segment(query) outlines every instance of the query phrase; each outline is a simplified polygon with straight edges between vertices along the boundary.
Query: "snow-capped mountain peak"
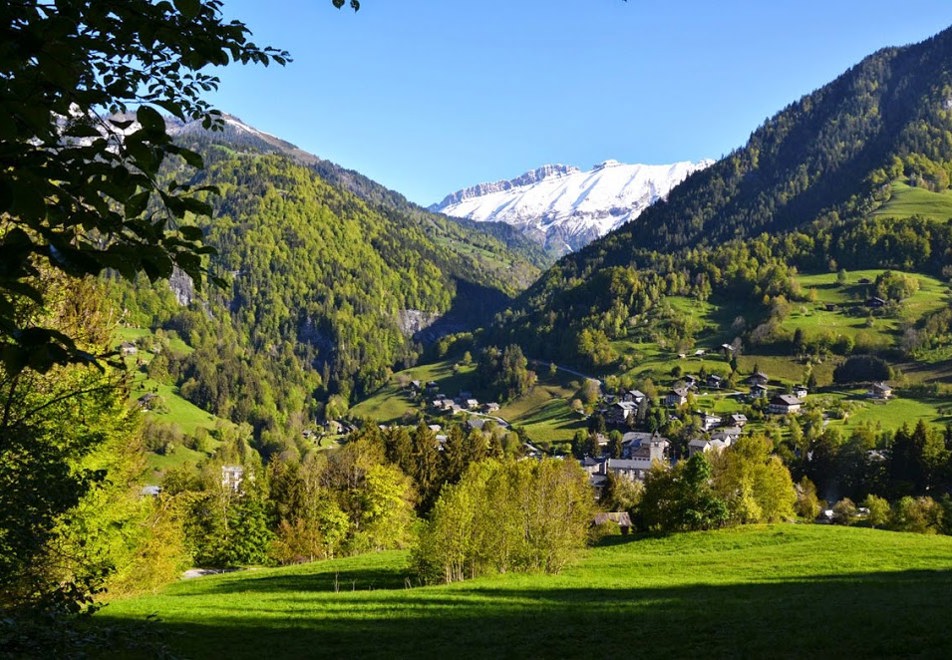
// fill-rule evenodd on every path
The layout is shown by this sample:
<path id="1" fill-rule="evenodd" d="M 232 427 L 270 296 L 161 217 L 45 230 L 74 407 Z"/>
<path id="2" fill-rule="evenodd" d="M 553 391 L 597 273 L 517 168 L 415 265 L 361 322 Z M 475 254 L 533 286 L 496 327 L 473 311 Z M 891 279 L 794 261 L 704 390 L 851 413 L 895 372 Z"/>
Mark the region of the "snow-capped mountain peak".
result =
<path id="1" fill-rule="evenodd" d="M 543 166 L 510 180 L 479 184 L 449 195 L 430 209 L 452 216 L 466 218 L 476 221 L 501 221 L 520 228 L 528 235 L 556 252 L 574 251 L 637 216 L 652 203 L 667 196 L 669 191 L 691 174 L 712 164 L 710 159 L 698 163 L 682 162 L 666 165 L 625 164 L 615 160 L 607 160 L 586 171 L 560 164 Z"/>

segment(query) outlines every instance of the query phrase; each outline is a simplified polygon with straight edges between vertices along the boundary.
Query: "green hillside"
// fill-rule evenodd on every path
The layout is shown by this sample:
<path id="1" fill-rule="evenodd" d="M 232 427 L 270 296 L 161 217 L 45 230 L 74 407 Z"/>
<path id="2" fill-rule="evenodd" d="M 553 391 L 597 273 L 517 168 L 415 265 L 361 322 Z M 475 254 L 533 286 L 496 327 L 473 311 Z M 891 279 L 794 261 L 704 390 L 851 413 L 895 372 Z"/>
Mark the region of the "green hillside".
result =
<path id="1" fill-rule="evenodd" d="M 751 344 L 764 344 L 762 335 L 797 331 L 843 336 L 894 363 L 947 360 L 950 330 L 946 294 L 941 289 L 919 309 L 916 301 L 885 317 L 861 314 L 862 294 L 881 296 L 867 287 L 842 290 L 818 279 L 845 269 L 848 273 L 888 268 L 944 282 L 951 276 L 952 232 L 949 183 L 952 172 L 952 139 L 946 100 L 952 88 L 951 29 L 919 44 L 876 52 L 825 86 L 787 106 L 753 132 L 748 143 L 678 186 L 663 203 L 655 204 L 634 221 L 558 262 L 513 303 L 511 310 L 494 324 L 490 340 L 497 344 L 518 342 L 529 355 L 610 371 L 618 355 L 609 349 L 613 342 L 666 343 L 665 350 L 741 339 L 748 354 Z M 842 311 L 817 309 L 819 302 L 851 308 L 854 317 L 843 324 Z M 913 336 L 925 328 L 930 336 L 928 349 Z M 900 332 L 912 340 L 904 348 L 897 345 Z"/>
<path id="2" fill-rule="evenodd" d="M 169 284 L 112 282 L 112 295 L 126 313 L 127 322 L 152 330 L 175 331 L 189 350 L 177 351 L 166 366 L 169 378 L 162 384 L 207 413 L 237 424 L 247 423 L 266 454 L 289 447 L 330 408 L 331 415 L 386 383 L 391 373 L 416 363 L 427 344 L 443 334 L 473 329 L 485 323 L 536 277 L 542 257 L 505 232 L 461 225 L 413 206 L 394 192 L 277 141 L 280 148 L 248 142 L 229 132 L 215 136 L 181 129 L 179 139 L 204 152 L 207 169 L 195 174 L 194 184 L 216 185 L 220 194 L 211 197 L 215 219 L 197 219 L 206 243 L 217 249 L 209 268 L 226 282 L 224 288 L 197 290 L 186 277 L 174 276 Z M 192 428 L 195 420 L 182 420 Z"/>
<path id="3" fill-rule="evenodd" d="M 174 654 L 192 658 L 315 657 L 616 657 L 634 654 L 656 657 L 819 657 L 949 656 L 952 646 L 944 625 L 952 610 L 952 538 L 804 524 L 746 528 L 642 540 L 612 537 L 559 576 L 505 575 L 436 587 L 417 587 L 409 581 L 403 553 L 384 553 L 278 569 L 256 570 L 179 582 L 152 596 L 114 602 L 93 618 L 94 625 L 115 627 L 117 646 L 102 657 L 137 657 L 122 645 L 140 639 L 139 656 L 156 653 L 149 640 L 166 645 Z"/>
<path id="4" fill-rule="evenodd" d="M 915 216 L 927 217 L 940 221 L 952 220 L 952 191 L 935 192 L 926 188 L 918 187 L 913 187 L 904 182 L 898 181 L 892 183 L 889 200 L 875 212 L 875 216 L 886 217 L 907 218 Z"/>

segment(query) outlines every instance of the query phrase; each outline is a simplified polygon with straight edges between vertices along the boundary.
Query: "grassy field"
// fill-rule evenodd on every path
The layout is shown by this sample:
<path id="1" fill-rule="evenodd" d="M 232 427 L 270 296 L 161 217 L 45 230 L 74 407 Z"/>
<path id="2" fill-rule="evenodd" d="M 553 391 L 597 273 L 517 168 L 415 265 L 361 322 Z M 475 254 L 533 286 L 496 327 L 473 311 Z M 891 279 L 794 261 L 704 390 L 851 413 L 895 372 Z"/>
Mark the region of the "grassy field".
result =
<path id="1" fill-rule="evenodd" d="M 194 436 L 201 429 L 212 429 L 219 425 L 230 425 L 231 423 L 201 409 L 179 395 L 177 387 L 160 383 L 150 378 L 138 367 L 139 363 L 147 365 L 154 355 L 146 350 L 139 350 L 136 354 L 123 358 L 131 375 L 130 390 L 130 400 L 135 401 L 145 393 L 154 393 L 160 397 L 163 405 L 158 409 L 141 413 L 166 422 L 177 424 L 184 434 Z M 158 484 L 167 469 L 189 463 L 196 463 L 205 458 L 205 454 L 177 444 L 172 451 L 163 455 L 149 452 L 146 459 L 148 471 L 145 481 Z M 124 327 L 116 330 L 116 342 L 147 340 L 153 335 L 148 329 Z M 187 354 L 194 350 L 174 334 L 169 339 L 169 347 L 178 354 Z"/>
<path id="2" fill-rule="evenodd" d="M 471 391 L 474 380 L 473 373 L 475 366 L 471 364 L 454 369 L 455 360 L 445 360 L 425 365 L 420 365 L 397 373 L 392 376 L 389 383 L 369 397 L 352 407 L 349 412 L 351 416 L 364 419 L 371 419 L 381 423 L 398 423 L 403 419 L 404 415 L 419 408 L 419 402 L 412 399 L 408 394 L 402 384 L 417 380 L 423 383 L 434 381 L 439 385 L 439 391 L 449 397 L 454 397 L 462 390 Z"/>
<path id="3" fill-rule="evenodd" d="M 944 191 L 938 194 L 922 188 L 912 187 L 902 182 L 893 182 L 892 187 L 892 195 L 889 201 L 875 213 L 876 216 L 885 217 L 907 218 L 916 215 L 942 220 L 952 219 L 952 191 Z"/>
<path id="4" fill-rule="evenodd" d="M 895 334 L 903 322 L 916 320 L 948 304 L 949 287 L 935 278 L 923 275 L 915 275 L 920 285 L 919 291 L 903 302 L 897 317 L 875 317 L 872 325 L 867 324 L 868 309 L 862 303 L 874 293 L 872 285 L 858 283 L 862 279 L 872 281 L 884 271 L 880 270 L 850 271 L 846 284 L 841 286 L 836 281 L 836 274 L 832 273 L 798 276 L 798 281 L 805 290 L 812 290 L 816 292 L 817 303 L 793 303 L 790 315 L 783 321 L 783 327 L 791 332 L 798 328 L 802 329 L 806 338 L 822 333 L 845 336 L 883 347 L 891 346 L 894 342 Z M 826 304 L 836 304 L 836 310 L 824 309 Z"/>
<path id="5" fill-rule="evenodd" d="M 407 575 L 405 553 L 385 553 L 279 569 L 250 571 L 176 583 L 156 595 L 114 602 L 94 617 L 91 624 L 113 628 L 117 640 L 162 640 L 174 654 L 189 658 L 330 657 L 388 658 L 401 657 L 832 657 L 950 657 L 952 638 L 946 631 L 952 608 L 952 538 L 812 525 L 784 525 L 744 528 L 643 540 L 612 536 L 560 575 L 504 575 L 445 586 L 417 587 Z M 156 648 L 116 649 L 103 652 L 103 657 L 154 657 Z"/>
<path id="6" fill-rule="evenodd" d="M 571 409 L 571 402 L 581 386 L 580 377 L 559 372 L 551 378 L 544 367 L 537 366 L 539 380 L 536 386 L 527 394 L 501 408 L 498 414 L 512 424 L 523 427 L 531 440 L 539 442 L 563 442 L 571 440 L 577 429 L 587 428 L 587 421 Z"/>

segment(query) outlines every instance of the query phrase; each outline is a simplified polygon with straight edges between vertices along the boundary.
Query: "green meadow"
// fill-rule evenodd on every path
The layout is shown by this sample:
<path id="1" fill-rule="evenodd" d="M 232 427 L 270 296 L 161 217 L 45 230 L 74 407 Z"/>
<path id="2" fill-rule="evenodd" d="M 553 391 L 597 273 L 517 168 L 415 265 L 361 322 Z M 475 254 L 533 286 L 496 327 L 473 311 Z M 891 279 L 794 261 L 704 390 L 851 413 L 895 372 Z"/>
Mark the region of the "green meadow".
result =
<path id="1" fill-rule="evenodd" d="M 559 371 L 553 376 L 549 375 L 546 367 L 542 365 L 534 365 L 538 375 L 538 382 L 527 394 L 509 403 L 501 408 L 498 414 L 513 425 L 523 428 L 531 439 L 538 442 L 563 442 L 571 439 L 579 428 L 587 428 L 587 421 L 578 413 L 572 410 L 571 403 L 580 390 L 582 378 Z"/>
<path id="2" fill-rule="evenodd" d="M 232 426 L 230 422 L 201 409 L 180 395 L 177 387 L 157 382 L 147 376 L 140 366 L 148 364 L 155 355 L 149 351 L 140 349 L 136 354 L 123 358 L 130 376 L 129 383 L 130 400 L 134 402 L 148 392 L 159 396 L 162 404 L 157 409 L 144 411 L 143 414 L 178 426 L 184 434 L 192 436 L 201 433 L 200 429 L 210 430 L 219 425 Z M 166 470 L 188 463 L 198 464 L 207 454 L 177 444 L 172 451 L 162 455 L 152 452 L 147 453 L 148 481 L 158 484 Z M 116 342 L 148 340 L 154 335 L 148 329 L 124 327 L 116 330 Z M 177 354 L 189 354 L 193 349 L 174 333 L 169 339 L 169 348 Z"/>
<path id="3" fill-rule="evenodd" d="M 952 641 L 946 626 L 952 611 L 952 538 L 854 528 L 790 524 L 732 529 L 645 539 L 616 536 L 585 552 L 578 563 L 558 575 L 499 575 L 446 586 L 418 586 L 406 569 L 407 553 L 390 552 L 275 569 L 261 569 L 181 581 L 156 594 L 113 602 L 93 617 L 91 624 L 109 630 L 116 642 L 102 657 L 152 657 L 161 653 L 190 658 L 405 657 L 750 657 L 951 657 Z"/>
<path id="4" fill-rule="evenodd" d="M 473 372 L 475 368 L 472 364 L 456 366 L 455 360 L 445 360 L 417 366 L 394 374 L 388 383 L 370 396 L 352 407 L 348 412 L 349 416 L 362 419 L 371 419 L 381 423 L 400 423 L 406 415 L 420 409 L 421 402 L 415 399 L 409 394 L 405 385 L 415 380 L 425 383 L 433 381 L 438 384 L 440 392 L 451 398 L 456 396 L 461 391 L 468 391 L 472 389 L 474 382 Z"/>
<path id="5" fill-rule="evenodd" d="M 792 303 L 790 315 L 785 318 L 782 327 L 791 332 L 799 328 L 807 339 L 821 334 L 850 337 L 854 342 L 882 348 L 892 347 L 902 323 L 915 321 L 949 304 L 949 286 L 934 278 L 919 274 L 912 274 L 919 282 L 920 290 L 902 302 L 895 317 L 879 314 L 871 316 L 863 301 L 873 295 L 873 285 L 859 282 L 864 279 L 873 282 L 883 269 L 853 271 L 847 274 L 847 282 L 842 285 L 836 282 L 836 273 L 829 273 L 799 276 L 797 280 L 804 290 L 816 292 L 816 303 Z"/>
<path id="6" fill-rule="evenodd" d="M 947 190 L 940 193 L 933 192 L 923 188 L 913 187 L 901 182 L 893 182 L 890 199 L 880 209 L 875 212 L 876 216 L 885 217 L 906 218 L 916 215 L 942 220 L 952 219 L 952 191 Z"/>

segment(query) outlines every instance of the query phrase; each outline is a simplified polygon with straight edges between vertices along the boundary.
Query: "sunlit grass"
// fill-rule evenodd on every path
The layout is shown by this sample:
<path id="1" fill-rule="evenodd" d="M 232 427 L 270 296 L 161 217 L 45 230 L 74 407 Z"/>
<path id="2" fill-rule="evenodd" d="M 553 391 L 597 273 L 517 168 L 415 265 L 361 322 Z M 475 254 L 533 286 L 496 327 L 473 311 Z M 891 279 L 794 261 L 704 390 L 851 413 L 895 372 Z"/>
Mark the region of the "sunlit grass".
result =
<path id="1" fill-rule="evenodd" d="M 159 595 L 114 602 L 92 620 L 96 625 L 134 624 L 155 613 L 162 622 L 144 626 L 184 657 L 593 657 L 619 657 L 633 654 L 663 657 L 784 656 L 865 657 L 886 655 L 948 657 L 952 648 L 944 623 L 952 612 L 952 538 L 800 524 L 736 529 L 644 540 L 611 537 L 560 575 L 502 575 L 446 586 L 418 587 L 407 569 L 407 554 L 392 552 L 280 569 L 261 570 L 176 583 Z"/>
<path id="2" fill-rule="evenodd" d="M 892 195 L 889 201 L 875 213 L 876 216 L 885 217 L 906 218 L 917 215 L 938 220 L 946 220 L 952 218 L 952 191 L 947 190 L 940 193 L 936 193 L 923 188 L 913 187 L 901 182 L 893 182 L 892 187 Z"/>

